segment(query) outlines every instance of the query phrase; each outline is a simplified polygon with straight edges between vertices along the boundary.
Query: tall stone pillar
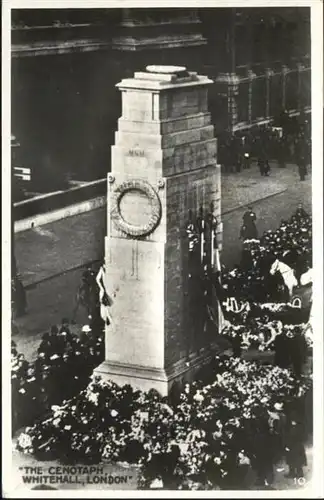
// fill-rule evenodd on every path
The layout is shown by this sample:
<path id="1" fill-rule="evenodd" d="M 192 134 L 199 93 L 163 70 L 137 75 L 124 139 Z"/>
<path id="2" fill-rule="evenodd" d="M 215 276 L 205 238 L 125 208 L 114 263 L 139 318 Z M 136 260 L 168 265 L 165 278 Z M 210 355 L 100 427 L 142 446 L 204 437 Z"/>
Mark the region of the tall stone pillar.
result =
<path id="1" fill-rule="evenodd" d="M 216 77 L 216 82 L 218 89 L 220 95 L 226 96 L 227 100 L 227 114 L 228 112 L 227 125 L 228 129 L 232 132 L 234 128 L 238 121 L 238 104 L 237 102 L 239 89 L 240 77 L 234 73 L 221 73 Z"/>
<path id="2" fill-rule="evenodd" d="M 302 63 L 298 62 L 297 65 L 298 74 L 297 87 L 297 108 L 299 111 L 303 108 L 302 89 L 302 79 L 304 75 L 305 67 Z"/>
<path id="3" fill-rule="evenodd" d="M 122 112 L 112 152 L 112 170 L 108 177 L 108 226 L 105 248 L 106 277 L 115 298 L 111 308 L 112 322 L 106 329 L 106 359 L 94 372 L 120 384 L 129 383 L 136 388 L 147 390 L 153 387 L 166 396 L 174 381 L 190 380 L 198 367 L 209 359 L 216 344 L 202 331 L 194 331 L 190 319 L 188 296 L 188 268 L 189 254 L 187 233 L 188 213 L 197 214 L 201 206 L 206 210 L 213 206 L 214 216 L 220 222 L 220 168 L 216 163 L 217 146 L 210 115 L 207 108 L 207 87 L 212 82 L 206 77 L 187 71 L 185 67 L 163 66 L 148 66 L 146 72 L 135 73 L 134 78 L 123 80 L 117 86 L 122 93 Z M 196 342 L 191 342 L 193 334 Z"/>
<path id="4" fill-rule="evenodd" d="M 266 111 L 265 116 L 266 118 L 270 118 L 271 113 L 270 110 L 271 108 L 270 103 L 271 97 L 272 99 L 271 92 L 271 80 L 274 74 L 274 72 L 272 69 L 268 68 L 267 67 L 265 71 L 266 79 Z"/>
<path id="5" fill-rule="evenodd" d="M 286 109 L 286 103 L 287 105 L 286 99 L 287 81 L 287 74 L 289 73 L 289 69 L 287 65 L 282 65 L 282 71 L 281 69 L 282 79 L 282 108 L 283 110 Z"/>
<path id="6" fill-rule="evenodd" d="M 253 111 L 252 107 L 253 99 L 253 82 L 256 76 L 256 75 L 253 71 L 249 69 L 247 73 L 248 73 L 249 88 L 248 93 L 248 123 L 251 124 L 252 124 L 253 116 Z"/>

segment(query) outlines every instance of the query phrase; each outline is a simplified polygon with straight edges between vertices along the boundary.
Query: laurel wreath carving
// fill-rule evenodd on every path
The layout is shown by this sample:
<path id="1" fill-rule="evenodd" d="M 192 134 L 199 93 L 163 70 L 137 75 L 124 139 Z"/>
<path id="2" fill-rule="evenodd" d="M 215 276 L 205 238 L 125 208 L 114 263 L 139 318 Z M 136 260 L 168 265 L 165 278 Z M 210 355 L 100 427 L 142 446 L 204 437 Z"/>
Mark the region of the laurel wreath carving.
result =
<path id="1" fill-rule="evenodd" d="M 160 199 L 154 188 L 146 181 L 139 179 L 132 179 L 134 180 L 125 181 L 114 189 L 114 205 L 111 211 L 111 216 L 116 228 L 129 236 L 136 237 L 146 236 L 152 233 L 159 223 L 162 215 L 162 209 Z M 122 215 L 120 209 L 120 204 L 123 197 L 128 191 L 138 191 L 144 193 L 151 202 L 152 208 L 150 219 L 145 225 L 138 226 L 127 222 Z"/>

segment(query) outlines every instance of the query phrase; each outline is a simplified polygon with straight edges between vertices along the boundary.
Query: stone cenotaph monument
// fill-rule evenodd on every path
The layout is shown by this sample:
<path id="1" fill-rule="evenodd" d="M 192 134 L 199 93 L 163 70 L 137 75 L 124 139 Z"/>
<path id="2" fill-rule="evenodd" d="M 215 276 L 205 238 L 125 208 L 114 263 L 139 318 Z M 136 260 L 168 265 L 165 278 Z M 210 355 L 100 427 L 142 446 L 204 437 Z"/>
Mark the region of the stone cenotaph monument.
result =
<path id="1" fill-rule="evenodd" d="M 128 383 L 137 389 L 148 390 L 152 388 L 167 396 L 174 382 L 181 383 L 192 379 L 196 370 L 209 360 L 214 352 L 217 323 L 212 333 L 208 332 L 197 305 L 196 286 L 189 285 L 194 273 L 190 266 L 190 245 L 188 241 L 188 220 L 200 221 L 203 226 L 201 215 L 208 212 L 215 220 L 215 238 L 211 238 L 212 267 L 216 265 L 214 255 L 220 249 L 222 228 L 220 221 L 221 208 L 220 169 L 216 162 L 217 145 L 207 103 L 207 90 L 212 81 L 183 67 L 167 66 L 148 66 L 145 72 L 136 72 L 133 78 L 126 79 L 117 84 L 122 94 L 122 112 L 112 149 L 112 170 L 108 177 L 107 220 L 107 235 L 105 241 L 105 268 L 108 293 L 114 298 L 110 309 L 112 321 L 105 331 L 105 361 L 94 370 L 96 374 L 122 385 Z"/>

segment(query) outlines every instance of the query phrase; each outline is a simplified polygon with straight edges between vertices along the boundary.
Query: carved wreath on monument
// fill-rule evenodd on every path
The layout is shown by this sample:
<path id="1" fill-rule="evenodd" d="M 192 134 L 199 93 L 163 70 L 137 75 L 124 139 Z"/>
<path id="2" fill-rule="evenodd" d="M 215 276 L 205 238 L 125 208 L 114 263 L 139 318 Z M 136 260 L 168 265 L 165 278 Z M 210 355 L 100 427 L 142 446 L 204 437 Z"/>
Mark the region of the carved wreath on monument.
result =
<path id="1" fill-rule="evenodd" d="M 117 186 L 113 193 L 113 207 L 111 212 L 111 216 L 117 229 L 129 236 L 134 237 L 142 237 L 151 234 L 158 225 L 160 221 L 162 213 L 162 209 L 160 199 L 157 193 L 150 183 L 141 179 L 132 179 L 124 182 Z M 132 220 L 136 216 L 136 221 Z"/>

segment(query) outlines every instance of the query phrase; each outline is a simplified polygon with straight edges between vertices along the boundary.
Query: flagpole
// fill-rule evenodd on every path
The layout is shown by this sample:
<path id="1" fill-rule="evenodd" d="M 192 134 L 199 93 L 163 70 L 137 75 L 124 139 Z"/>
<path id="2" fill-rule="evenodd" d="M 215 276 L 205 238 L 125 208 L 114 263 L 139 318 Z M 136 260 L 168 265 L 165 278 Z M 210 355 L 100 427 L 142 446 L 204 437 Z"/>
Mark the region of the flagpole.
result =
<path id="1" fill-rule="evenodd" d="M 215 258 L 214 253 L 214 231 L 212 225 L 211 223 L 211 267 L 213 272 L 214 266 L 214 262 Z"/>
<path id="2" fill-rule="evenodd" d="M 201 235 L 201 261 L 203 264 L 204 250 L 204 221 L 202 218 L 201 225 L 201 232 L 202 230 Z"/>

